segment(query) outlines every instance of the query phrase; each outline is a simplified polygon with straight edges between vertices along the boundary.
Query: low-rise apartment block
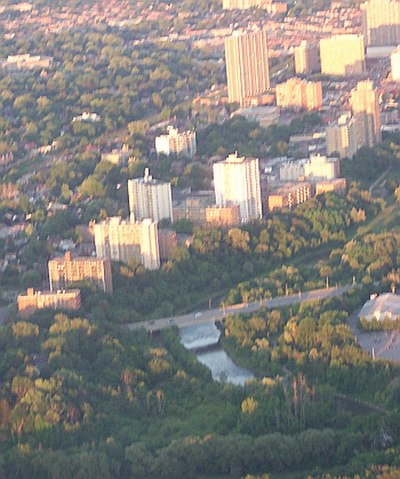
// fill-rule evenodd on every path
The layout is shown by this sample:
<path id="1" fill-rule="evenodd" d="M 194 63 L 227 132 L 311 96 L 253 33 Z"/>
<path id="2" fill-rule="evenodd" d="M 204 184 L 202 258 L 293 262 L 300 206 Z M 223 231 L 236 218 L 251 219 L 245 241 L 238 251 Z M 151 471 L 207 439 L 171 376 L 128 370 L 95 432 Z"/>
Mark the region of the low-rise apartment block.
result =
<path id="1" fill-rule="evenodd" d="M 46 308 L 55 309 L 78 310 L 81 304 L 80 289 L 49 291 L 36 291 L 32 288 L 28 288 L 26 294 L 20 294 L 17 299 L 18 311 L 19 315 L 23 318 L 27 318 L 37 310 Z"/>
<path id="2" fill-rule="evenodd" d="M 50 286 L 50 291 L 62 290 L 78 282 L 87 281 L 94 284 L 100 289 L 105 292 L 113 292 L 112 282 L 111 263 L 109 258 L 102 259 L 91 257 L 79 257 L 73 258 L 72 254 L 69 250 L 62 258 L 54 258 L 48 262 L 48 267 Z"/>

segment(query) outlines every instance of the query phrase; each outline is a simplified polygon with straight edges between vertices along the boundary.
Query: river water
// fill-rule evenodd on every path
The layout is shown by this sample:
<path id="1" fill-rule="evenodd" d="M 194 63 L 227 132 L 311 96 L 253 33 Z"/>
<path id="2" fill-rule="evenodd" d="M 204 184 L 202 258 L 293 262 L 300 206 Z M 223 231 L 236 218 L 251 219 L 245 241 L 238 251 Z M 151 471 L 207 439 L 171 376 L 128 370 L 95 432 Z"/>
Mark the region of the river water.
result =
<path id="1" fill-rule="evenodd" d="M 211 372 L 214 380 L 220 382 L 225 382 L 236 385 L 243 386 L 249 380 L 253 379 L 254 375 L 249 371 L 236 365 L 223 349 L 218 344 L 221 333 L 213 322 L 204 324 L 196 325 L 180 328 L 181 341 L 185 348 L 194 352 L 199 362 L 206 366 Z"/>

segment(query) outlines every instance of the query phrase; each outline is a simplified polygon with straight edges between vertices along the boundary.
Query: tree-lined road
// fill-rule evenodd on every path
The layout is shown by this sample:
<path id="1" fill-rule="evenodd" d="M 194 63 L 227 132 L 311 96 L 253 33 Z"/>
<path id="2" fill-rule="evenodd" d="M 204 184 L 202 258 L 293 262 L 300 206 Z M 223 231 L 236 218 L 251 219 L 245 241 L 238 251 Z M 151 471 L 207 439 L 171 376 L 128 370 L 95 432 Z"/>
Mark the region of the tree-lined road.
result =
<path id="1" fill-rule="evenodd" d="M 342 287 L 327 288 L 308 291 L 292 295 L 276 297 L 272 299 L 248 303 L 244 303 L 213 309 L 196 312 L 178 316 L 173 316 L 164 318 L 133 323 L 128 324 L 128 328 L 133 331 L 143 328 L 149 331 L 158 331 L 169 327 L 176 326 L 180 328 L 192 325 L 223 320 L 228 314 L 235 314 L 252 313 L 257 311 L 262 308 L 267 308 L 269 309 L 282 307 L 309 301 L 327 299 L 325 298 L 340 296 L 350 288 L 350 284 Z"/>

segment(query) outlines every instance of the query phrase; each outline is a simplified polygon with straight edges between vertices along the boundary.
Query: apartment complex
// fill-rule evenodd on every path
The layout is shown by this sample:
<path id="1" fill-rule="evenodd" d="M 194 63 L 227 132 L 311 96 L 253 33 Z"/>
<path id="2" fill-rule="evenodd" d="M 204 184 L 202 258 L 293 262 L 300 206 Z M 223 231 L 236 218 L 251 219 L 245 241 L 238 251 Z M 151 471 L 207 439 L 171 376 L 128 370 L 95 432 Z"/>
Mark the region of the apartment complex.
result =
<path id="1" fill-rule="evenodd" d="M 321 39 L 320 44 L 321 73 L 325 75 L 336 76 L 349 76 L 362 74 L 365 70 L 365 48 L 363 35 L 351 34 L 335 35 L 329 38 Z"/>
<path id="2" fill-rule="evenodd" d="M 343 193 L 346 191 L 346 186 L 347 186 L 345 178 L 338 178 L 334 179 L 315 183 L 315 192 L 316 196 L 330 192 Z"/>
<path id="3" fill-rule="evenodd" d="M 280 180 L 293 182 L 306 179 L 314 182 L 318 180 L 331 180 L 337 178 L 340 174 L 340 164 L 338 158 L 331 158 L 319 155 L 311 155 L 309 159 L 293 161 L 295 160 L 288 161 L 282 164 L 279 169 Z"/>
<path id="4" fill-rule="evenodd" d="M 239 205 L 229 206 L 221 206 L 213 205 L 206 208 L 206 222 L 211 225 L 222 227 L 227 227 L 236 225 L 240 224 L 240 210 Z"/>
<path id="5" fill-rule="evenodd" d="M 380 110 L 378 93 L 375 89 L 372 81 L 369 80 L 358 82 L 357 87 L 351 91 L 350 103 L 356 127 L 357 137 L 357 147 L 366 146 L 372 147 L 381 141 L 381 133 Z"/>
<path id="6" fill-rule="evenodd" d="M 90 257 L 81 257 L 73 258 L 71 252 L 66 252 L 64 258 L 57 258 L 53 259 L 48 262 L 48 267 L 50 286 L 51 291 L 66 289 L 69 286 L 81 281 L 88 281 L 94 284 L 102 290 L 106 292 L 112 292 L 112 279 L 110 258 L 101 259 Z"/>
<path id="7" fill-rule="evenodd" d="M 159 136 L 155 138 L 155 147 L 157 155 L 163 154 L 166 155 L 176 155 L 191 158 L 195 155 L 197 150 L 196 139 L 196 133 L 193 131 L 180 132 L 172 126 L 167 126 L 167 134 Z"/>
<path id="8" fill-rule="evenodd" d="M 225 39 L 225 53 L 227 76 L 229 103 L 237 102 L 244 106 L 251 98 L 263 93 L 269 89 L 270 85 L 268 54 L 267 36 L 265 31 L 245 32 L 235 31 L 233 35 Z"/>
<path id="9" fill-rule="evenodd" d="M 311 184 L 306 182 L 292 184 L 290 183 L 278 187 L 273 190 L 268 196 L 267 202 L 269 211 L 273 211 L 276 209 L 287 208 L 291 208 L 295 206 L 305 202 L 311 197 L 312 193 Z"/>
<path id="10" fill-rule="evenodd" d="M 276 87 L 276 104 L 282 108 L 287 109 L 301 110 L 303 109 L 308 111 L 321 109 L 323 100 L 322 93 L 322 84 L 320 81 L 314 82 L 303 80 L 299 78 L 291 78 L 283 83 L 278 84 Z"/>
<path id="11" fill-rule="evenodd" d="M 262 217 L 262 208 L 260 178 L 259 165 L 259 159 L 240 157 L 235 153 L 230 155 L 223 161 L 215 163 L 213 167 L 214 187 L 217 206 L 225 207 L 238 205 L 240 212 L 240 221 L 245 222 Z"/>
<path id="12" fill-rule="evenodd" d="M 97 258 L 109 258 L 114 261 L 127 263 L 131 259 L 137 259 L 147 269 L 152 270 L 160 268 L 160 261 L 157 223 L 153 222 L 149 219 L 145 219 L 140 222 L 123 221 L 120 217 L 111 217 L 100 223 L 94 225 L 94 231 L 96 252 Z"/>
<path id="13" fill-rule="evenodd" d="M 298 47 L 295 47 L 294 52 L 295 72 L 299 75 L 306 75 L 312 73 L 318 72 L 320 70 L 319 49 L 317 45 L 313 45 L 305 40 L 303 40 Z"/>
<path id="14" fill-rule="evenodd" d="M 358 149 L 356 125 L 355 119 L 349 114 L 345 114 L 340 117 L 336 123 L 328 126 L 326 132 L 327 154 L 330 155 L 334 153 L 338 153 L 340 158 L 352 158 Z"/>
<path id="15" fill-rule="evenodd" d="M 362 17 L 362 27 L 367 46 L 394 46 L 400 43 L 400 0 L 369 0 L 361 5 Z"/>
<path id="16" fill-rule="evenodd" d="M 78 310 L 81 304 L 80 289 L 64 290 L 58 290 L 53 292 L 47 291 L 36 291 L 32 288 L 28 288 L 26 294 L 20 294 L 17 299 L 18 311 L 19 315 L 23 318 L 27 318 L 37 310 L 47 308 L 55 309 Z"/>
<path id="17" fill-rule="evenodd" d="M 128 188 L 129 206 L 132 223 L 136 220 L 143 220 L 148 218 L 155 222 L 161 221 L 163 219 L 173 220 L 172 198 L 171 191 L 171 184 L 153 179 L 147 167 L 144 172 L 144 177 L 128 180 Z"/>

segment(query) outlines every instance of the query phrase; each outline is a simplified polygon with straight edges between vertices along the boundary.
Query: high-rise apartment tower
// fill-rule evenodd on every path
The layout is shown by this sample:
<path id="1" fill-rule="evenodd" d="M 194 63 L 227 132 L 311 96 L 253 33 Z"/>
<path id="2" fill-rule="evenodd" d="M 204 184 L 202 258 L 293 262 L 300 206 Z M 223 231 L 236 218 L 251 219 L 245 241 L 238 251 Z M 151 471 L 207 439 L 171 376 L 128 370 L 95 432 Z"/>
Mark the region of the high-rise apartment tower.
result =
<path id="1" fill-rule="evenodd" d="M 325 75 L 338 76 L 349 76 L 362 74 L 365 70 L 365 49 L 363 35 L 351 34 L 335 35 L 329 38 L 321 39 L 320 44 L 321 73 Z"/>
<path id="2" fill-rule="evenodd" d="M 265 31 L 245 32 L 236 31 L 232 36 L 225 39 L 225 53 L 229 102 L 237 102 L 243 105 L 248 99 L 263 93 L 269 89 L 270 85 L 268 57 L 268 53 L 267 36 Z"/>
<path id="3" fill-rule="evenodd" d="M 357 147 L 366 146 L 372 147 L 381 141 L 381 131 L 380 112 L 378 92 L 374 88 L 373 82 L 369 80 L 359 82 L 356 88 L 352 90 L 351 94 L 350 103 L 356 124 L 357 138 Z"/>
<path id="4" fill-rule="evenodd" d="M 128 180 L 128 189 L 129 205 L 131 217 L 131 221 L 148 219 L 157 222 L 163 219 L 173 220 L 172 198 L 171 191 L 171 184 L 153 179 L 147 167 L 144 172 L 144 177 Z"/>
<path id="5" fill-rule="evenodd" d="M 235 153 L 228 156 L 224 161 L 218 162 L 213 165 L 214 186 L 217 205 L 221 207 L 239 205 L 240 211 L 240 218 L 243 223 L 253 219 L 260 219 L 262 216 L 262 208 L 259 163 L 259 159 L 240 157 Z"/>
<path id="6" fill-rule="evenodd" d="M 365 37 L 366 45 L 371 46 L 394 46 L 400 43 L 400 0 L 369 0 L 361 5 L 362 17 L 362 24 L 363 32 Z"/>

